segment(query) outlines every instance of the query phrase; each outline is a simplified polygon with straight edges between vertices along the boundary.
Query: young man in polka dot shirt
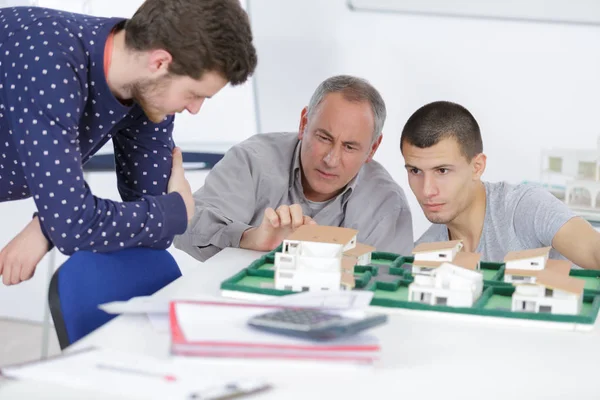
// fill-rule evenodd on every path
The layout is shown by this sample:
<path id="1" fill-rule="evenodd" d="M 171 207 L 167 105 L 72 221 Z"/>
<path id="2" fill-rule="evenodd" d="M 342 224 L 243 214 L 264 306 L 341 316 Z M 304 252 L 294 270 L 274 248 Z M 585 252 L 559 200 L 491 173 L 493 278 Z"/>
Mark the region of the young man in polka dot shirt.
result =
<path id="1" fill-rule="evenodd" d="M 0 8 L 0 202 L 33 197 L 39 213 L 0 253 L 0 273 L 5 284 L 15 284 L 32 277 L 37 264 L 53 244 L 66 255 L 81 250 L 108 252 L 136 246 L 168 248 L 176 234 L 183 233 L 195 210 L 191 191 L 183 173 L 181 154 L 172 141 L 174 114 L 185 110 L 196 115 L 204 100 L 218 93 L 228 82 L 235 85 L 245 82 L 255 69 L 256 57 L 248 18 L 237 0 L 146 0 L 131 19 L 101 18 L 34 7 Z M 117 168 L 118 186 L 123 203 L 94 197 L 83 178 L 83 166 L 108 140 L 112 140 Z"/>

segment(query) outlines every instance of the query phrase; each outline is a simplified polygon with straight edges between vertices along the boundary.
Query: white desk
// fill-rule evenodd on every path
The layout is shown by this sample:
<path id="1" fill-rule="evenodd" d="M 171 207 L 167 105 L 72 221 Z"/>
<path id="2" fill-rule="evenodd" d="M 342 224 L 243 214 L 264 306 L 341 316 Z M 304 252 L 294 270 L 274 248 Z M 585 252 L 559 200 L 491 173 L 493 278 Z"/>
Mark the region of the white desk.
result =
<path id="1" fill-rule="evenodd" d="M 383 357 L 381 363 L 373 368 L 297 362 L 213 359 L 189 359 L 190 364 L 199 369 L 230 376 L 246 375 L 268 377 L 275 387 L 270 392 L 258 395 L 256 399 L 357 398 L 366 399 L 414 396 L 435 399 L 490 399 L 523 398 L 550 399 L 555 398 L 600 399 L 598 359 L 600 355 L 600 327 L 590 333 L 555 331 L 544 329 L 490 325 L 479 321 L 466 322 L 420 315 L 391 315 L 389 324 L 377 329 L 382 341 Z M 75 344 L 73 349 L 96 345 L 161 357 L 169 356 L 169 335 L 155 331 L 145 316 L 120 316 Z M 157 293 L 156 297 L 187 296 L 198 294 L 218 294 L 220 282 L 246 266 L 262 253 L 233 249 L 227 249 Z M 101 399 L 107 395 L 84 393 L 61 387 L 30 382 L 14 382 L 0 381 L 0 399 Z"/>

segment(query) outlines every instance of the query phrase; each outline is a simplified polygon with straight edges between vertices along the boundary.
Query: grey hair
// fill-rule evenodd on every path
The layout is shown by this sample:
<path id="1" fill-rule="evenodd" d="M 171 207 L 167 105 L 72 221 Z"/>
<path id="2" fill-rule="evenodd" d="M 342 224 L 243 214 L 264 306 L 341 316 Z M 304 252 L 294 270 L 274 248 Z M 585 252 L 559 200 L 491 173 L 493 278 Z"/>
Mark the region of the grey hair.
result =
<path id="1" fill-rule="evenodd" d="M 367 101 L 371 106 L 374 118 L 374 122 L 373 143 L 381 136 L 386 117 L 386 108 L 385 103 L 379 92 L 366 80 L 361 78 L 345 75 L 339 75 L 328 78 L 319 85 L 311 97 L 308 107 L 307 115 L 309 119 L 328 93 L 342 93 L 345 99 L 352 102 L 360 102 Z"/>

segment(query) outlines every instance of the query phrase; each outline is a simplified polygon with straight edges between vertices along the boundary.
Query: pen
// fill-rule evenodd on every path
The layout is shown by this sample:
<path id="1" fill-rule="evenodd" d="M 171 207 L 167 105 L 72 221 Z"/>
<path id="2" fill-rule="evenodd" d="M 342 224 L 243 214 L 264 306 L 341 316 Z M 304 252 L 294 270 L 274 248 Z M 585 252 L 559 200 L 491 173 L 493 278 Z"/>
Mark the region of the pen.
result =
<path id="1" fill-rule="evenodd" d="M 273 388 L 270 384 L 262 382 L 248 382 L 243 384 L 229 383 L 224 385 L 206 389 L 200 392 L 191 393 L 187 399 L 190 400 L 225 400 L 232 399 L 265 391 Z"/>
<path id="2" fill-rule="evenodd" d="M 174 382 L 177 380 L 175 376 L 167 374 L 155 373 L 150 372 L 131 368 L 128 368 L 103 364 L 98 364 L 95 366 L 99 369 L 108 370 L 139 375 L 143 376 L 159 378 L 169 382 Z"/>

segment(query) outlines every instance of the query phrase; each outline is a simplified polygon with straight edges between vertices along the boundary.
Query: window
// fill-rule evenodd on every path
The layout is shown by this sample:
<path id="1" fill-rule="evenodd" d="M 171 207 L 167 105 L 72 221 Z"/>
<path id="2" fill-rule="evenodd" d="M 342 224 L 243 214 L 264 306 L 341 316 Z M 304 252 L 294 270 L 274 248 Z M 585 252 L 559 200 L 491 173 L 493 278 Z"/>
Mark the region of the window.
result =
<path id="1" fill-rule="evenodd" d="M 420 301 L 424 301 L 425 299 L 425 293 L 421 293 L 420 296 Z"/>
<path id="2" fill-rule="evenodd" d="M 302 291 L 309 291 L 309 287 L 305 286 L 303 286 L 302 289 Z"/>
<path id="3" fill-rule="evenodd" d="M 538 266 L 539 264 L 539 262 L 538 262 L 533 261 L 529 263 L 533 266 Z"/>
<path id="4" fill-rule="evenodd" d="M 447 305 L 447 298 L 445 297 L 437 297 L 436 300 L 436 305 Z"/>
<path id="5" fill-rule="evenodd" d="M 447 254 L 443 253 L 439 253 L 438 256 L 440 258 L 446 258 L 447 256 Z"/>
<path id="6" fill-rule="evenodd" d="M 596 167 L 595 162 L 579 162 L 578 175 L 579 178 L 590 179 L 595 179 L 595 171 Z"/>
<path id="7" fill-rule="evenodd" d="M 558 157 L 549 157 L 549 170 L 553 172 L 561 173 L 562 171 L 562 166 L 563 162 L 562 158 Z"/>
<path id="8" fill-rule="evenodd" d="M 325 287 L 323 288 L 320 289 L 322 290 L 329 290 L 329 288 Z"/>
<path id="9" fill-rule="evenodd" d="M 285 285 L 284 288 L 284 290 L 292 291 L 292 286 L 290 285 Z"/>
<path id="10" fill-rule="evenodd" d="M 541 306 L 540 304 L 539 311 L 541 313 L 551 313 L 552 306 Z"/>
<path id="11" fill-rule="evenodd" d="M 545 290 L 545 296 L 548 297 L 552 297 L 553 295 L 553 289 L 547 288 Z"/>
<path id="12" fill-rule="evenodd" d="M 293 273 L 289 272 L 280 272 L 279 274 L 279 278 L 286 279 L 293 279 L 294 275 Z"/>
<path id="13" fill-rule="evenodd" d="M 521 306 L 522 310 L 523 311 L 530 312 L 534 312 L 535 310 L 535 303 L 531 301 L 523 301 Z"/>

